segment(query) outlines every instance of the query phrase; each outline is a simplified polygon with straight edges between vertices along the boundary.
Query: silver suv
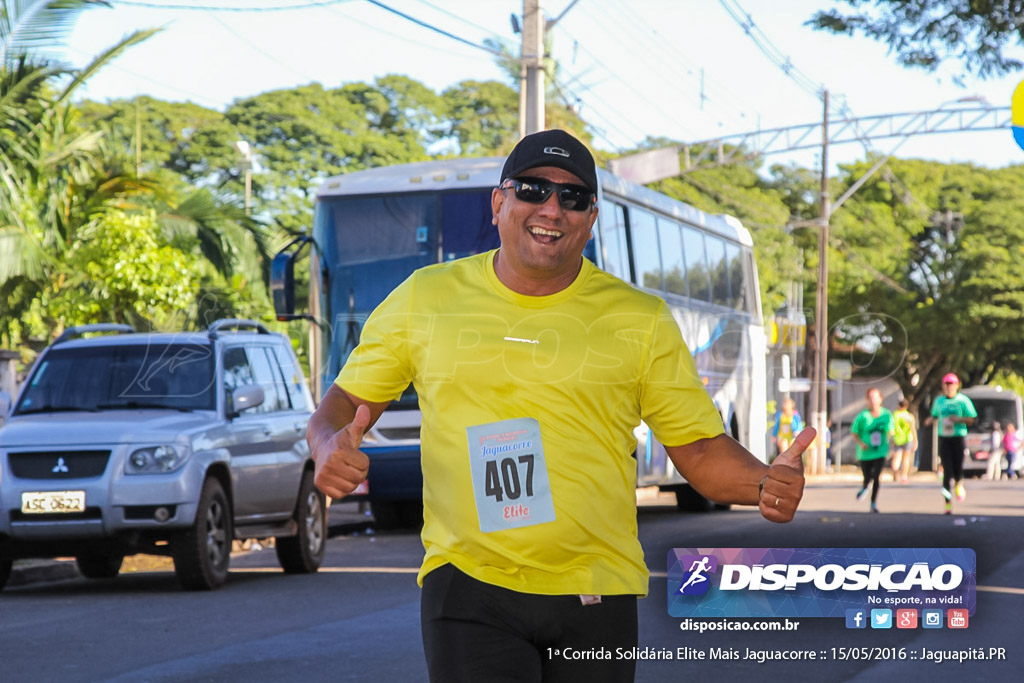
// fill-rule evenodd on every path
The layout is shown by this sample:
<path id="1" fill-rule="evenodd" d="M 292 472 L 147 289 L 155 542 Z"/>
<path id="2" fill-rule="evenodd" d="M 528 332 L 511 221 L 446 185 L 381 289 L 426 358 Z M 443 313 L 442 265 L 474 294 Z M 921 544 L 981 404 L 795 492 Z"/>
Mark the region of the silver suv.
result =
<path id="1" fill-rule="evenodd" d="M 275 537 L 276 554 L 285 573 L 315 573 L 323 558 L 327 536 L 325 498 L 313 485 L 313 468 L 304 434 L 314 404 L 288 340 L 254 321 L 218 320 L 205 333 L 141 334 L 124 325 L 104 324 L 71 328 L 39 356 L 0 431 L 0 589 L 6 583 L 14 558 L 74 556 L 82 574 L 93 579 L 116 577 L 126 554 L 145 553 L 172 556 L 178 581 L 188 589 L 214 589 L 226 580 L 233 539 Z M 95 331 L 116 333 L 84 338 Z"/>

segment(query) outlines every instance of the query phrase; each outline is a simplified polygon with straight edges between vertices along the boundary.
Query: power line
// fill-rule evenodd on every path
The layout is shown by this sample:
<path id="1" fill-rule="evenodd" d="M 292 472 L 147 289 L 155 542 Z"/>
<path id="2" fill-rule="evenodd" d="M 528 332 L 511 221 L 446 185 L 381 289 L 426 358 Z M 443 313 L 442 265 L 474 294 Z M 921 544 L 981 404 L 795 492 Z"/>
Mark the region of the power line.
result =
<path id="1" fill-rule="evenodd" d="M 737 0 L 719 0 L 720 4 L 768 59 L 780 69 L 803 90 L 819 99 L 824 88 L 797 68 L 788 57 L 773 44 L 755 23 L 751 15 L 744 10 Z"/>
<path id="2" fill-rule="evenodd" d="M 648 19 L 642 19 L 638 13 L 624 10 L 622 4 L 616 0 L 604 3 L 609 11 L 616 13 L 626 23 L 636 26 L 642 40 L 635 44 L 649 45 L 661 53 L 662 57 L 672 64 L 680 62 L 684 65 L 685 72 L 694 81 L 693 86 L 698 92 L 698 99 L 703 110 L 703 102 L 711 102 L 724 109 L 721 102 L 707 96 L 707 86 L 704 82 L 705 70 L 703 66 L 694 62 L 678 48 L 678 44 L 665 38 Z M 728 100 L 728 106 L 738 111 L 742 119 L 746 117 L 746 107 L 741 106 L 719 79 L 715 79 L 713 83 L 716 92 L 720 90 L 724 100 Z M 664 63 L 652 61 L 655 67 L 654 74 L 664 70 Z M 646 50 L 640 53 L 647 57 L 649 51 Z M 677 70 L 677 74 L 682 76 L 681 72 Z"/>
<path id="3" fill-rule="evenodd" d="M 123 67 L 116 62 L 112 62 L 105 65 L 103 69 L 111 69 L 123 72 L 144 82 L 148 82 L 179 93 L 197 101 L 203 101 L 207 102 L 211 109 L 218 110 L 222 105 L 202 95 L 176 87 Z M 84 57 L 95 57 L 83 51 L 74 48 L 70 48 L 75 52 Z M 88 82 L 86 82 L 86 89 L 88 89 Z M 136 97 L 140 96 L 136 93 Z"/>
<path id="4" fill-rule="evenodd" d="M 825 90 L 823 85 L 815 86 L 814 81 L 794 66 L 788 56 L 780 51 L 757 26 L 751 15 L 744 10 L 737 0 L 719 0 L 720 4 L 739 25 L 766 57 L 780 68 L 792 80 L 806 92 L 820 98 Z M 852 127 L 856 137 L 860 140 L 867 154 L 879 154 L 878 150 L 872 145 L 868 137 L 861 128 L 844 95 L 838 95 L 837 99 L 842 99 L 842 105 L 838 107 L 838 114 L 845 117 Z M 886 162 L 885 176 L 892 181 L 898 183 L 912 200 L 927 208 L 926 204 L 914 196 L 907 186 L 896 176 Z M 902 143 L 901 141 L 886 157 L 891 156 Z"/>
<path id="5" fill-rule="evenodd" d="M 331 6 L 323 8 L 349 22 L 354 23 L 368 29 L 393 38 L 393 33 L 372 24 L 359 20 L 352 16 L 339 12 L 338 8 Z M 464 58 L 465 53 L 445 49 L 436 45 L 409 38 L 406 41 L 430 50 Z"/>
<path id="6" fill-rule="evenodd" d="M 287 11 L 328 6 L 344 2 L 348 2 L 352 0 L 322 0 L 306 2 L 301 4 L 266 6 L 224 6 L 190 5 L 139 2 L 135 0 L 111 0 L 117 5 L 131 6 L 144 8 L 157 9 L 191 11 L 240 12 L 254 13 L 259 12 L 270 12 Z"/>
<path id="7" fill-rule="evenodd" d="M 570 107 L 575 106 L 569 102 L 565 92 L 566 86 L 560 83 L 547 67 L 545 72 L 565 105 Z M 622 152 L 622 147 L 609 137 L 604 129 L 600 129 L 592 122 L 588 122 L 588 126 L 596 132 L 618 152 Z M 633 137 L 624 132 L 615 124 L 596 109 L 593 109 L 595 115 L 601 119 L 625 139 L 629 140 Z M 577 102 L 583 101 L 579 97 L 574 95 Z"/>
<path id="8" fill-rule="evenodd" d="M 422 4 L 426 5 L 437 11 L 483 32 L 500 43 L 511 49 L 512 42 L 496 33 L 488 28 L 475 23 L 457 14 L 426 0 L 417 0 Z"/>
<path id="9" fill-rule="evenodd" d="M 679 127 L 678 118 L 662 109 L 658 102 L 650 98 L 648 94 L 642 91 L 609 67 L 600 59 L 564 29 L 556 26 L 560 30 L 569 38 L 599 66 L 613 78 L 621 83 L 641 100 L 646 102 L 674 127 Z M 632 122 L 628 122 L 643 136 L 644 130 Z M 610 107 L 617 112 L 617 108 Z M 627 134 L 627 138 L 633 138 Z"/>
<path id="10" fill-rule="evenodd" d="M 469 46 L 503 58 L 507 56 L 500 51 L 492 49 L 456 35 L 391 7 L 377 0 L 365 0 L 370 4 L 374 5 L 422 27 Z"/>
<path id="11" fill-rule="evenodd" d="M 237 39 L 252 49 L 258 52 L 272 62 L 300 77 L 305 80 L 316 80 L 307 74 L 301 72 L 291 66 L 281 61 L 260 47 L 237 32 L 212 12 L 211 17 L 227 31 L 233 35 Z"/>

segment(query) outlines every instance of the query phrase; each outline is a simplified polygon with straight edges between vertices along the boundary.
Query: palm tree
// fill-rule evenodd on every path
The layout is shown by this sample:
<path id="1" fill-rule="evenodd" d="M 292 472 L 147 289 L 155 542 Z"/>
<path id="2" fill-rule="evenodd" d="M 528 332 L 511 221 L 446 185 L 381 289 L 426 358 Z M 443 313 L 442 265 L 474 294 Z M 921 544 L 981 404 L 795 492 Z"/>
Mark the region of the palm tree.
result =
<path id="1" fill-rule="evenodd" d="M 0 0 L 0 296 L 7 304 L 4 318 L 0 322 L 0 334 L 10 340 L 10 320 L 18 316 L 47 280 L 48 274 L 83 224 L 122 181 L 97 183 L 101 134 L 80 129 L 69 100 L 76 89 L 96 71 L 130 47 L 150 37 L 156 30 L 136 31 L 92 60 L 86 67 L 75 71 L 41 54 L 43 50 L 63 41 L 80 12 L 95 5 L 110 6 L 99 0 Z"/>

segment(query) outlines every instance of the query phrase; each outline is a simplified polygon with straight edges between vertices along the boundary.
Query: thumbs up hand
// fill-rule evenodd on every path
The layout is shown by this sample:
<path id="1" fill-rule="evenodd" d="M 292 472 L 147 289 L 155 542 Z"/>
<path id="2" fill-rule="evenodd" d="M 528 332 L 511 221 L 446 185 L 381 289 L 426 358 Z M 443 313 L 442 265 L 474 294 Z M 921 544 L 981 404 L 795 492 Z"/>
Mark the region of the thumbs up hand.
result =
<path id="1" fill-rule="evenodd" d="M 350 493 L 366 479 L 369 466 L 369 458 L 359 450 L 365 433 L 370 424 L 371 414 L 367 405 L 358 405 L 352 422 L 317 445 L 312 454 L 315 465 L 315 486 L 332 498 L 341 498 Z"/>
<path id="2" fill-rule="evenodd" d="M 800 432 L 790 447 L 774 459 L 763 482 L 759 504 L 759 508 L 765 519 L 775 522 L 787 522 L 792 520 L 802 497 L 805 482 L 804 475 L 803 453 L 814 440 L 817 432 L 811 428 L 807 428 Z"/>

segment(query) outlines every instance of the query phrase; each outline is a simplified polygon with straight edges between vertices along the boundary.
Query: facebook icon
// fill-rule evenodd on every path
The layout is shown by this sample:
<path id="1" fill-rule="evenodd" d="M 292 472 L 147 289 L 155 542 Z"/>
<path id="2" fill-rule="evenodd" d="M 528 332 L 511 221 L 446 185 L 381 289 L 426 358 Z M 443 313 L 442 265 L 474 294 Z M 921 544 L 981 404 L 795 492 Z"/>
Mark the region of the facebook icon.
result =
<path id="1" fill-rule="evenodd" d="M 861 629 L 866 628 L 867 624 L 866 610 L 862 609 L 846 609 L 846 627 L 853 629 Z"/>

